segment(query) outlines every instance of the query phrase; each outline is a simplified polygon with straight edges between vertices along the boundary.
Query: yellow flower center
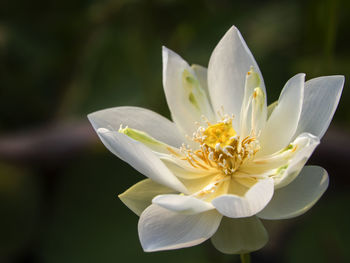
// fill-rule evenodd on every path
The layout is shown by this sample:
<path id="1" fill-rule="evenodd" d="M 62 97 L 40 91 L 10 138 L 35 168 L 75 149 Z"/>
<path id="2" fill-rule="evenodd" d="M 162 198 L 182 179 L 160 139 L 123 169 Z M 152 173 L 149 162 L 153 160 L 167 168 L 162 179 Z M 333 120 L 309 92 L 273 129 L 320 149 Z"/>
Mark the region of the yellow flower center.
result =
<path id="1" fill-rule="evenodd" d="M 236 132 L 233 128 L 232 125 L 232 121 L 230 120 L 231 121 L 218 123 L 213 125 L 209 125 L 209 126 L 203 133 L 203 134 L 205 138 L 202 143 L 204 143 L 210 147 L 215 148 L 217 144 L 220 144 L 220 147 L 223 148 L 232 144 L 234 140 L 237 133 Z"/>
<path id="2" fill-rule="evenodd" d="M 223 172 L 223 174 L 228 175 L 235 173 L 242 164 L 253 157 L 259 149 L 259 145 L 254 136 L 248 136 L 244 138 L 240 138 L 237 134 L 232 125 L 233 117 L 225 116 L 221 121 L 215 124 L 208 123 L 208 128 L 200 127 L 199 128 L 193 139 L 200 144 L 200 149 L 193 152 L 191 149 L 181 148 L 185 154 L 185 159 L 193 166 L 203 168 L 215 167 Z"/>

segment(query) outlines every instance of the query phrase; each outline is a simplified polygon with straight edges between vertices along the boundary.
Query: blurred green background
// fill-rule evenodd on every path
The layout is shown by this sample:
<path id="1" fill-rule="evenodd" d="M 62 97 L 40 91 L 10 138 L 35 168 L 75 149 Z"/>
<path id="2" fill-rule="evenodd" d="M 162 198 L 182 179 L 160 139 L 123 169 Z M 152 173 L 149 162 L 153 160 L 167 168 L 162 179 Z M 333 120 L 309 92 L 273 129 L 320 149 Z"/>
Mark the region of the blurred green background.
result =
<path id="1" fill-rule="evenodd" d="M 161 59 L 161 46 L 165 45 L 178 53 L 189 62 L 207 66 L 211 52 L 231 24 L 238 27 L 260 66 L 267 87 L 269 103 L 276 100 L 285 82 L 296 73 L 305 72 L 308 79 L 323 75 L 342 74 L 347 78 L 338 110 L 327 134 L 309 162 L 326 168 L 330 175 L 330 188 L 312 210 L 299 218 L 274 222 L 264 221 L 270 233 L 270 242 L 266 247 L 252 255 L 252 262 L 350 262 L 349 192 L 350 176 L 347 166 L 350 160 L 350 95 L 348 84 L 350 68 L 350 1 L 344 0 L 246 1 L 102 0 L 50 1 L 38 0 L 30 1 L 0 1 L 0 262 L 20 263 L 29 262 L 42 263 L 113 262 L 168 262 L 215 263 L 238 262 L 238 257 L 222 255 L 213 248 L 210 241 L 194 248 L 149 254 L 142 251 L 137 234 L 137 217 L 118 200 L 117 195 L 141 179 L 141 175 L 107 151 L 100 142 L 88 123 L 86 115 L 91 112 L 112 106 L 131 105 L 146 107 L 169 117 L 169 113 L 162 88 Z"/>

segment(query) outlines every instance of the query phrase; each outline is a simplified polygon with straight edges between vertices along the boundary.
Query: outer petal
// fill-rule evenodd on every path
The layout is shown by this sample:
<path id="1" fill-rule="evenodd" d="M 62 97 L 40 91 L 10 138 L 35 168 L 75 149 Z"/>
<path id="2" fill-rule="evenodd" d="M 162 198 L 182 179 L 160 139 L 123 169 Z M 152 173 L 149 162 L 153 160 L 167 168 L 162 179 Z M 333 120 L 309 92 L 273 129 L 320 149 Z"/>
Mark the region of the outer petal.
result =
<path id="1" fill-rule="evenodd" d="M 98 134 L 106 147 L 113 153 L 121 159 L 129 164 L 138 171 L 148 177 L 154 181 L 158 183 L 166 186 L 178 191 L 186 193 L 188 191 L 185 187 L 169 170 L 162 162 L 151 150 L 141 143 L 134 140 L 123 134 L 117 132 L 113 132 L 103 128 L 98 129 Z"/>
<path id="2" fill-rule="evenodd" d="M 174 193 L 175 191 L 167 187 L 160 184 L 154 182 L 150 179 L 146 179 L 139 182 L 131 187 L 126 191 L 118 196 L 125 205 L 136 214 L 140 216 L 145 209 L 152 204 L 152 199 L 159 194 Z"/>
<path id="3" fill-rule="evenodd" d="M 301 134 L 285 148 L 280 151 L 270 155 L 264 156 L 261 158 L 257 158 L 241 167 L 240 171 L 243 173 L 243 177 L 246 177 L 246 173 L 258 178 L 272 177 L 275 182 L 275 189 L 282 187 L 291 182 L 300 171 L 303 166 L 319 143 L 319 139 L 311 134 L 307 133 Z M 239 174 L 235 176 L 239 178 Z M 297 172 L 297 174 L 293 173 Z"/>
<path id="4" fill-rule="evenodd" d="M 303 132 L 308 132 L 322 138 L 328 127 L 332 119 L 338 104 L 342 91 L 344 83 L 344 76 L 328 76 L 326 77 L 321 77 L 309 80 L 305 83 L 304 98 L 301 115 L 296 133 L 296 135 Z"/>
<path id="5" fill-rule="evenodd" d="M 156 139 L 175 147 L 180 147 L 185 141 L 175 124 L 162 116 L 152 111 L 146 109 L 135 107 L 116 107 L 95 112 L 88 115 L 88 117 L 93 126 L 96 131 L 100 128 L 104 128 L 115 131 L 119 131 L 120 125 L 126 126 L 127 125 L 131 128 L 140 130 L 147 133 Z"/>
<path id="6" fill-rule="evenodd" d="M 204 212 L 210 210 L 214 209 L 213 205 L 210 203 L 206 202 L 194 197 L 176 194 L 167 194 L 165 195 L 160 195 L 156 196 L 152 201 L 154 205 L 155 204 L 159 206 L 175 212 L 179 212 L 185 214 L 196 214 Z"/>
<path id="7" fill-rule="evenodd" d="M 184 133 L 190 136 L 199 128 L 195 124 L 195 122 L 200 122 L 203 114 L 212 121 L 214 116 L 207 95 L 203 88 L 202 88 L 194 70 L 187 64 L 187 62 L 174 52 L 163 46 L 163 84 L 166 97 L 174 122 L 178 124 L 182 129 Z"/>
<path id="8" fill-rule="evenodd" d="M 220 227 L 211 239 L 214 246 L 221 252 L 227 254 L 240 254 L 247 253 L 261 249 L 268 241 L 268 234 L 260 220 L 254 216 L 253 217 L 234 219 L 224 217 L 221 222 Z"/>
<path id="9" fill-rule="evenodd" d="M 212 104 L 215 112 L 217 112 L 223 105 L 225 113 L 236 115 L 233 121 L 234 127 L 239 127 L 241 107 L 244 95 L 245 80 L 247 72 L 249 71 L 251 66 L 259 73 L 261 81 L 261 87 L 265 94 L 266 93 L 265 88 L 261 74 L 257 64 L 254 58 L 237 28 L 232 26 L 220 41 L 214 50 L 209 61 L 208 72 L 208 86 Z"/>
<path id="10" fill-rule="evenodd" d="M 291 183 L 286 187 L 276 190 L 273 197 L 270 202 L 258 215 L 260 218 L 273 220 L 278 219 L 284 219 L 296 217 L 308 211 L 319 199 L 328 187 L 328 174 L 323 168 L 316 166 L 308 166 L 303 168 L 303 169 L 299 176 Z"/>
<path id="11" fill-rule="evenodd" d="M 302 169 L 313 152 L 320 142 L 318 138 L 310 134 L 304 133 L 306 134 L 302 134 L 297 138 L 305 138 L 306 143 L 302 149 L 297 153 L 288 165 L 288 166 L 282 173 L 281 171 L 281 176 L 274 177 L 275 183 L 275 189 L 278 189 L 286 186 L 292 182 L 298 175 Z"/>
<path id="12" fill-rule="evenodd" d="M 266 124 L 259 139 L 261 145 L 261 149 L 257 155 L 260 156 L 271 154 L 282 149 L 288 145 L 296 131 L 301 111 L 303 100 L 305 74 L 298 74 L 288 81 L 282 91 L 277 105 L 273 111 Z"/>
<path id="13" fill-rule="evenodd" d="M 267 204 L 271 199 L 273 194 L 274 188 L 274 184 L 272 179 L 268 178 L 268 179 L 261 180 L 258 182 L 247 191 L 243 197 L 237 195 L 229 194 L 220 196 L 214 199 L 212 203 L 219 212 L 223 215 L 232 218 L 236 218 L 249 217 L 254 215 L 261 211 Z"/>
<path id="14" fill-rule="evenodd" d="M 141 215 L 138 226 L 139 237 L 143 248 L 145 252 L 168 250 L 193 246 L 201 243 L 210 238 L 216 231 L 220 223 L 222 216 L 214 210 L 192 215 L 186 215 L 173 212 L 155 205 L 150 205 Z"/>

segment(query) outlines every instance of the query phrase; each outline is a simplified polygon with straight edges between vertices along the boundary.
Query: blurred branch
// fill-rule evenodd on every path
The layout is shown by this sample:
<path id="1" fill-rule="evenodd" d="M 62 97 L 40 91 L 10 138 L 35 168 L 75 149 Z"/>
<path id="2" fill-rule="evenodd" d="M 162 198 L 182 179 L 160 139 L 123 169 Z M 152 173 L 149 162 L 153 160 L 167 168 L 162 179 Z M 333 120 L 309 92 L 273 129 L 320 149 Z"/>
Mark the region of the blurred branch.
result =
<path id="1" fill-rule="evenodd" d="M 97 142 L 98 138 L 90 124 L 86 119 L 86 121 L 69 122 L 64 122 L 56 123 L 46 126 L 26 131 L 16 134 L 0 135 L 0 161 L 5 161 L 18 164 L 42 164 L 49 165 L 67 160 L 83 152 Z"/>
<path id="2" fill-rule="evenodd" d="M 4 161 L 21 164 L 37 164 L 41 165 L 44 161 L 48 165 L 66 160 L 83 153 L 92 146 L 100 144 L 98 138 L 93 129 L 86 119 L 73 122 L 60 122 L 32 130 L 26 131 L 16 134 L 0 135 L 0 161 Z M 324 137 L 321 144 L 316 150 L 309 162 L 313 164 L 320 165 L 324 167 L 331 173 L 333 178 L 343 177 L 341 179 L 349 181 L 348 176 L 344 176 L 344 172 L 348 165 L 350 153 L 350 138 L 348 132 L 338 128 L 331 128 Z"/>

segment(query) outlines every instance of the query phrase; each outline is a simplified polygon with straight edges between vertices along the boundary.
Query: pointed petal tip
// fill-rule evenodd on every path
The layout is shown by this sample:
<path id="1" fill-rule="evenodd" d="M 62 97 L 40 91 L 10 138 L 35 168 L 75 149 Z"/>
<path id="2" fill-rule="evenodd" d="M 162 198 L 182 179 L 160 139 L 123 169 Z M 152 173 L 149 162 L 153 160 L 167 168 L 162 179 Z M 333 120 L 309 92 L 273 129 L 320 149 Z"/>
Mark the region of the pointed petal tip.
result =
<path id="1" fill-rule="evenodd" d="M 332 76 L 328 76 L 320 77 L 321 78 L 332 78 L 337 79 L 341 82 L 340 85 L 341 86 L 343 86 L 345 82 L 345 76 L 343 75 L 330 75 Z"/>
<path id="2" fill-rule="evenodd" d="M 97 111 L 87 114 L 87 118 L 92 126 L 96 132 L 97 132 L 97 131 L 99 127 L 97 124 L 98 120 L 97 113 L 101 111 Z"/>
<path id="3" fill-rule="evenodd" d="M 290 79 L 296 78 L 300 78 L 304 79 L 305 82 L 305 80 L 306 74 L 304 73 L 299 73 L 297 74 Z"/>
<path id="4" fill-rule="evenodd" d="M 169 50 L 166 46 L 162 45 L 162 50 L 163 54 Z"/>
<path id="5" fill-rule="evenodd" d="M 162 52 L 163 58 L 166 57 L 170 56 L 169 55 L 169 54 L 173 54 L 178 56 L 175 52 L 163 45 L 162 48 Z"/>
<path id="6" fill-rule="evenodd" d="M 233 25 L 229 28 L 228 32 L 237 32 L 238 31 L 239 32 L 238 28 L 234 25 Z"/>
<path id="7" fill-rule="evenodd" d="M 237 37 L 242 41 L 244 41 L 244 40 L 239 30 L 236 26 L 232 25 L 226 32 L 220 41 L 228 37 L 232 37 L 233 39 Z"/>

